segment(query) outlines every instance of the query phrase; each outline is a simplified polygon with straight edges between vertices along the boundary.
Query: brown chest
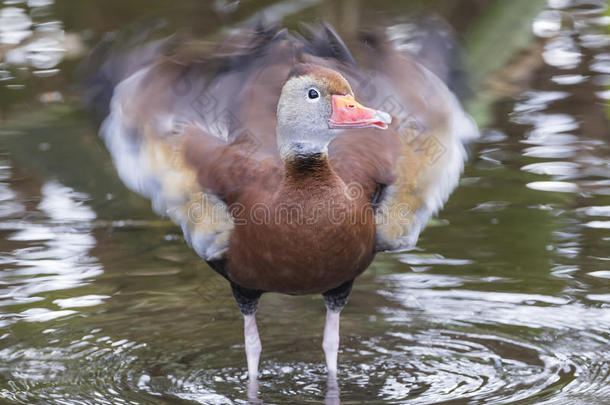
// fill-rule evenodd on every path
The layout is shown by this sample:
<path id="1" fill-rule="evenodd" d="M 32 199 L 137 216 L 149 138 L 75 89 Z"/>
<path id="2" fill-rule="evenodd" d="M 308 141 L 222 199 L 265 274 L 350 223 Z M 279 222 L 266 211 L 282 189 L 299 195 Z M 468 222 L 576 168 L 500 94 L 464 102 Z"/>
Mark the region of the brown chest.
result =
<path id="1" fill-rule="evenodd" d="M 295 294 L 324 292 L 356 277 L 367 268 L 373 257 L 375 230 L 374 216 L 368 200 L 357 185 L 346 186 L 334 173 L 328 172 L 297 178 L 288 177 L 275 194 L 251 198 L 245 202 L 243 211 L 236 218 L 236 225 L 231 238 L 228 256 L 228 274 L 231 279 L 244 287 L 269 291 Z"/>

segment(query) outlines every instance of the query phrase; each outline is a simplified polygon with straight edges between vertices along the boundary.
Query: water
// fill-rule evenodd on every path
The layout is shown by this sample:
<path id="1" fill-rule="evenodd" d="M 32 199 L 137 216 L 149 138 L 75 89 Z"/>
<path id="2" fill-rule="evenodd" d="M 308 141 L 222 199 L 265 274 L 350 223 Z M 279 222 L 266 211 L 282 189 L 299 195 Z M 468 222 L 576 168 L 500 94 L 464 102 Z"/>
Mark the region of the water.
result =
<path id="1" fill-rule="evenodd" d="M 339 387 L 327 387 L 321 342 L 325 310 L 321 298 L 264 295 L 258 317 L 263 346 L 259 397 L 267 404 L 315 403 L 387 404 L 607 404 L 610 397 L 610 105 L 610 15 L 607 2 L 567 0 L 492 2 L 465 1 L 394 2 L 318 4 L 314 1 L 236 5 L 232 2 L 120 2 L 88 3 L 6 0 L 0 4 L 0 306 L 0 403 L 43 404 L 246 404 L 246 372 L 240 317 L 226 284 L 185 246 L 178 228 L 152 214 L 147 202 L 124 189 L 97 137 L 94 119 L 80 110 L 71 90 L 72 72 L 84 51 L 105 32 L 139 20 L 143 10 L 168 17 L 168 32 L 187 25 L 204 35 L 249 18 L 258 8 L 289 23 L 322 15 L 347 32 L 372 13 L 373 6 L 394 15 L 427 7 L 445 16 L 459 30 L 472 65 L 473 95 L 469 107 L 484 128 L 459 187 L 443 210 L 422 235 L 416 251 L 380 256 L 358 281 L 342 319 Z"/>

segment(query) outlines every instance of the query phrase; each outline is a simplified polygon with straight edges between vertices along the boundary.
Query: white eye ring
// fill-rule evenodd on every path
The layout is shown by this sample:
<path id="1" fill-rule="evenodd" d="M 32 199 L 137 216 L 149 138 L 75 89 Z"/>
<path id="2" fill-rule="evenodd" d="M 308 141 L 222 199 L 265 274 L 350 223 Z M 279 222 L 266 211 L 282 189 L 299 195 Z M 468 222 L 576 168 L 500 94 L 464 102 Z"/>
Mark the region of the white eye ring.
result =
<path id="1" fill-rule="evenodd" d="M 315 87 L 311 87 L 307 89 L 307 93 L 306 97 L 308 101 L 314 103 L 319 101 L 321 97 L 320 91 L 316 88 Z"/>

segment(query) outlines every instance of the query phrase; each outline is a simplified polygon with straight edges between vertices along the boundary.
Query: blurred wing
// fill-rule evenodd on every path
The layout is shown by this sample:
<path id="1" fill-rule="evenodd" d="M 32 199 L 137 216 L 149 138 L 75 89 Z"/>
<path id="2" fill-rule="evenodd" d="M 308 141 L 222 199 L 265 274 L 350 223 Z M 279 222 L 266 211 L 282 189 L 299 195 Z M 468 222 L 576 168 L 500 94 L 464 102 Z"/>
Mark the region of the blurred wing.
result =
<path id="1" fill-rule="evenodd" d="M 376 214 L 378 250 L 399 250 L 413 247 L 430 217 L 440 210 L 458 183 L 467 154 L 464 143 L 479 136 L 475 122 L 463 111 L 459 102 L 442 81 L 429 70 L 404 56 L 395 53 L 386 58 L 384 70 L 389 82 L 393 84 L 391 95 L 385 101 L 385 106 L 396 118 L 395 126 L 400 140 L 400 153 L 395 166 L 396 180 L 385 188 L 378 205 Z"/>
<path id="2" fill-rule="evenodd" d="M 393 123 L 387 131 L 369 131 L 369 140 L 356 145 L 350 133 L 346 131 L 334 141 L 335 158 L 347 167 L 340 168 L 340 176 L 349 179 L 365 165 L 364 172 L 357 181 L 371 189 L 370 181 L 377 183 L 377 192 L 373 200 L 376 216 L 378 251 L 393 251 L 407 249 L 414 246 L 420 233 L 432 215 L 436 214 L 458 183 L 467 154 L 464 143 L 478 136 L 478 130 L 474 122 L 463 110 L 457 99 L 440 78 L 418 62 L 413 54 L 398 51 L 383 39 L 375 38 L 366 49 L 360 49 L 360 56 L 373 63 L 373 67 L 367 72 L 352 74 L 350 78 L 357 99 L 393 115 Z M 359 163 L 350 163 L 350 154 L 359 156 Z"/>
<path id="3" fill-rule="evenodd" d="M 171 109 L 161 101 L 161 97 L 152 98 L 151 89 L 148 80 L 149 67 L 135 73 L 116 87 L 110 107 L 110 112 L 102 126 L 101 135 L 111 153 L 118 172 L 124 183 L 132 190 L 150 199 L 156 212 L 171 219 L 182 227 L 186 239 L 201 257 L 207 260 L 221 258 L 228 246 L 228 241 L 233 225 L 232 219 L 227 210 L 226 204 L 214 194 L 202 188 L 197 181 L 197 169 L 185 159 L 188 143 L 184 131 L 173 122 L 174 116 Z M 155 89 L 168 92 L 171 87 L 164 87 L 170 83 L 162 83 L 163 78 L 157 78 Z M 146 108 L 157 108 L 156 114 L 146 115 Z M 201 136 L 212 139 L 211 135 L 201 134 Z"/>

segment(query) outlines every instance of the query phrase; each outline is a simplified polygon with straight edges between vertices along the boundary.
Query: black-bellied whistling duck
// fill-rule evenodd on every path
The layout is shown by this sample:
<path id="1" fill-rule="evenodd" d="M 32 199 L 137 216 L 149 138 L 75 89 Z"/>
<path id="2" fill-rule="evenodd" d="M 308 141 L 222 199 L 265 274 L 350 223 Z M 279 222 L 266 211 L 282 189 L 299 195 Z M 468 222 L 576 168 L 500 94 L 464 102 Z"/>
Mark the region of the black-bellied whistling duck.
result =
<path id="1" fill-rule="evenodd" d="M 211 51 L 174 39 L 152 44 L 121 58 L 108 60 L 98 76 L 117 82 L 101 132 L 125 185 L 150 198 L 156 211 L 181 224 L 186 240 L 210 266 L 228 280 L 244 318 L 245 346 L 250 379 L 257 375 L 261 344 L 254 316 L 262 293 L 307 294 L 322 293 L 327 310 L 323 344 L 329 375 L 336 375 L 339 340 L 339 315 L 349 295 L 354 279 L 368 267 L 377 252 L 411 248 L 430 216 L 440 208 L 457 183 L 465 159 L 464 140 L 477 135 L 477 129 L 432 66 L 424 67 L 410 54 L 395 50 L 383 36 L 369 37 L 359 51 L 360 65 L 332 29 L 323 27 L 309 40 L 278 29 L 239 30 Z"/>

